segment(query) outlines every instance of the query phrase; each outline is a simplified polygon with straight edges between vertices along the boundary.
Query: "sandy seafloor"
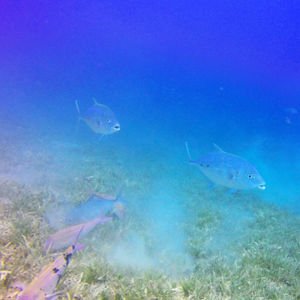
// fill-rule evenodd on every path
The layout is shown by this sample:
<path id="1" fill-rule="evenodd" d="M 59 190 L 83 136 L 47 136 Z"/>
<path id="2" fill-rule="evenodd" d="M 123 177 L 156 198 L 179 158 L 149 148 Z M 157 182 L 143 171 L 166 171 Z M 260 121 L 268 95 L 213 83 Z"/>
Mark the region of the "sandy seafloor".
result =
<path id="1" fill-rule="evenodd" d="M 300 299 L 300 216 L 261 199 L 261 192 L 245 191 L 228 196 L 225 189 L 220 187 L 210 190 L 208 180 L 187 163 L 183 144 L 179 141 L 165 144 L 159 139 L 159 146 L 141 142 L 139 147 L 114 144 L 112 136 L 100 141 L 90 134 L 84 142 L 75 136 L 67 140 L 59 136 L 42 135 L 5 121 L 1 126 L 0 146 L 0 250 L 1 270 L 8 270 L 10 274 L 1 280 L 0 299 L 15 299 L 18 291 L 11 287 L 15 281 L 29 282 L 36 276 L 43 266 L 53 260 L 55 254 L 42 255 L 42 246 L 48 235 L 63 227 L 62 217 L 67 206 L 84 202 L 92 191 L 114 195 L 122 188 L 122 198 L 128 202 L 125 218 L 100 225 L 82 240 L 87 247 L 73 257 L 56 290 L 62 291 L 61 299 Z"/>

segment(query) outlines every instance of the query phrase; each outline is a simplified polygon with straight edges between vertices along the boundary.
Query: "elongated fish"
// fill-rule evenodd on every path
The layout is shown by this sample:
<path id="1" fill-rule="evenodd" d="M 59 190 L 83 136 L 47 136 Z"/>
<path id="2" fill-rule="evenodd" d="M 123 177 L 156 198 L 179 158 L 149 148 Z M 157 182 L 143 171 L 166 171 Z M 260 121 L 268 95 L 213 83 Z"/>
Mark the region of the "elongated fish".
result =
<path id="1" fill-rule="evenodd" d="M 101 212 L 105 214 L 111 212 L 115 214 L 120 218 L 124 217 L 125 211 L 125 201 L 120 198 L 120 192 L 117 197 L 105 194 L 99 194 L 95 193 L 90 196 L 88 200 L 71 209 L 69 213 L 67 214 L 66 219 L 67 224 L 74 224 L 88 221 L 97 217 Z"/>
<path id="2" fill-rule="evenodd" d="M 111 109 L 107 106 L 99 103 L 94 99 L 94 103 L 85 113 L 81 114 L 78 103 L 78 101 L 75 102 L 77 111 L 79 115 L 79 119 L 84 121 L 91 129 L 91 130 L 97 134 L 106 135 L 112 134 L 120 130 L 120 125 L 115 115 Z"/>
<path id="3" fill-rule="evenodd" d="M 17 299 L 20 300 L 43 300 L 56 299 L 59 293 L 53 293 L 60 279 L 69 263 L 72 256 L 75 252 L 80 250 L 85 247 L 76 243 L 84 227 L 81 227 L 75 238 L 75 243 L 68 248 L 65 252 L 57 257 L 55 261 L 44 267 L 41 271 L 25 289 L 20 294 Z"/>
<path id="4" fill-rule="evenodd" d="M 217 151 L 204 155 L 196 160 L 192 160 L 187 142 L 185 143 L 189 159 L 189 162 L 194 164 L 201 170 L 203 174 L 211 180 L 214 184 L 218 184 L 232 189 L 232 192 L 239 189 L 249 189 L 258 188 L 264 190 L 266 185 L 264 180 L 254 166 L 244 159 L 236 155 L 224 152 L 221 148 L 215 145 Z"/>
<path id="5" fill-rule="evenodd" d="M 50 236 L 49 237 L 45 242 L 43 250 L 43 254 L 51 250 L 56 251 L 67 247 L 71 243 L 81 230 L 80 238 L 81 237 L 82 237 L 89 233 L 97 224 L 101 223 L 106 222 L 112 219 L 111 217 L 103 217 L 101 213 L 101 216 L 90 221 L 85 223 L 72 226 L 63 229 L 57 232 Z"/>

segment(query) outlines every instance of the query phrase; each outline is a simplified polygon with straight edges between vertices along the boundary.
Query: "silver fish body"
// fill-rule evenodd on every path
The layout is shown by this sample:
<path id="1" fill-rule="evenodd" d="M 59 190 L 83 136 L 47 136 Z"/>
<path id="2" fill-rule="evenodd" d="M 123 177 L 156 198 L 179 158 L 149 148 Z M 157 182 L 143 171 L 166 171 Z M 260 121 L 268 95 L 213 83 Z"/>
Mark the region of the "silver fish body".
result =
<path id="1" fill-rule="evenodd" d="M 190 159 L 190 162 L 198 167 L 206 177 L 210 179 L 214 184 L 218 184 L 227 187 L 231 189 L 249 189 L 258 188 L 264 190 L 266 185 L 264 180 L 257 170 L 253 165 L 243 158 L 233 154 L 227 153 L 223 151 L 218 147 L 218 151 L 213 152 L 205 155 L 196 160 Z M 190 156 L 189 152 L 188 150 L 189 158 Z"/>
<path id="2" fill-rule="evenodd" d="M 120 130 L 120 125 L 114 113 L 108 106 L 98 103 L 94 99 L 94 104 L 85 112 L 81 115 L 78 106 L 77 102 L 76 105 L 81 121 L 82 120 L 89 126 L 94 133 L 103 135 L 107 135 L 112 134 Z"/>

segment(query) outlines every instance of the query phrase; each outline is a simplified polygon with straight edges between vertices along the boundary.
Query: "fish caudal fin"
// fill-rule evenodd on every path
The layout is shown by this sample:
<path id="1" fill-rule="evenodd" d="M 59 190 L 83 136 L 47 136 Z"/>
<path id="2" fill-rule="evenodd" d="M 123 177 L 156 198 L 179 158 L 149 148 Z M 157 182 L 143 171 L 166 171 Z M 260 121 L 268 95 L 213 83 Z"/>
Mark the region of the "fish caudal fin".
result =
<path id="1" fill-rule="evenodd" d="M 186 149 L 189 161 L 192 162 L 192 160 L 189 148 L 188 142 L 186 140 L 185 145 Z"/>

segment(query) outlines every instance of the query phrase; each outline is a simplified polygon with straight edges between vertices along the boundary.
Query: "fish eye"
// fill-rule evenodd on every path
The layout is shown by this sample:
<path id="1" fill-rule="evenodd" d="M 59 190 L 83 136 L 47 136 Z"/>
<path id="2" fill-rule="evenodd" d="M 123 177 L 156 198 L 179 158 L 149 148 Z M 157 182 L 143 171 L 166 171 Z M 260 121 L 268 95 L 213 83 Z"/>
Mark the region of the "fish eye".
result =
<path id="1" fill-rule="evenodd" d="M 254 179 L 255 176 L 251 174 L 248 174 L 248 178 L 253 179 Z"/>
<path id="2" fill-rule="evenodd" d="M 107 123 L 111 123 L 111 120 L 109 119 L 108 118 Z"/>

